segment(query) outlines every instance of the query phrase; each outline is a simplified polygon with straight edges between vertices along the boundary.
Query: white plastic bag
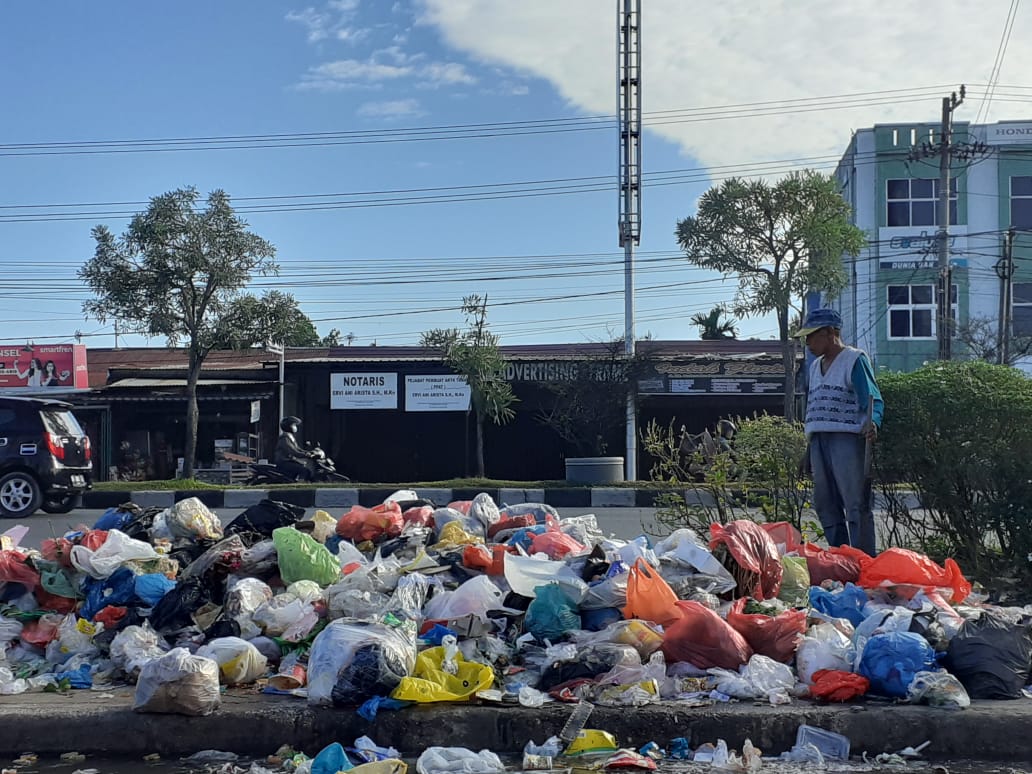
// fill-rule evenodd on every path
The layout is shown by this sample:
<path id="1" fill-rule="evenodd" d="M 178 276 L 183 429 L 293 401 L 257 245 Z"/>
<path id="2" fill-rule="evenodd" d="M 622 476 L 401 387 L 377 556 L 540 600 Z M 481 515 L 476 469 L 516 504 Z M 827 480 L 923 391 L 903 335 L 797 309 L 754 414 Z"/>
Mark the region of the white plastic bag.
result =
<path id="1" fill-rule="evenodd" d="M 163 639 L 145 622 L 143 626 L 130 625 L 116 634 L 110 645 L 110 656 L 115 665 L 133 679 L 137 677 L 139 671 L 144 664 L 165 654 L 166 650 Z"/>
<path id="2" fill-rule="evenodd" d="M 468 515 L 481 523 L 485 528 L 491 526 L 500 520 L 501 516 L 497 505 L 489 494 L 485 493 L 479 493 L 474 497 L 469 510 Z"/>
<path id="3" fill-rule="evenodd" d="M 262 629 L 263 633 L 269 636 L 276 636 L 281 635 L 288 629 L 302 619 L 311 606 L 290 594 L 282 593 L 263 603 L 251 615 L 251 619 Z"/>
<path id="4" fill-rule="evenodd" d="M 482 750 L 478 753 L 465 748 L 453 747 L 429 747 L 418 757 L 416 765 L 417 774 L 442 774 L 446 771 L 450 774 L 491 774 L 495 772 L 503 772 L 505 768 L 498 756 L 489 750 Z"/>
<path id="5" fill-rule="evenodd" d="M 585 546 L 592 547 L 601 542 L 605 536 L 598 526 L 596 514 L 585 514 L 580 516 L 563 518 L 560 523 L 560 530 Z"/>
<path id="6" fill-rule="evenodd" d="M 218 517 L 197 497 L 191 497 L 177 502 L 170 508 L 167 520 L 168 528 L 175 537 L 213 539 L 218 540 L 223 537 L 223 527 Z"/>
<path id="7" fill-rule="evenodd" d="M 781 704 L 790 702 L 790 693 L 795 684 L 795 678 L 789 666 L 762 655 L 754 654 L 746 665 L 741 666 L 738 672 L 716 668 L 706 670 L 715 678 L 717 690 L 736 698 L 745 699 L 762 698 L 773 704 Z"/>
<path id="8" fill-rule="evenodd" d="M 659 567 L 659 560 L 655 551 L 650 547 L 648 538 L 644 535 L 640 535 L 629 542 L 618 551 L 621 561 L 629 567 L 632 567 L 638 559 L 644 559 L 650 566 Z"/>
<path id="9" fill-rule="evenodd" d="M 660 574 L 673 586 L 679 586 L 675 591 L 684 591 L 689 587 L 709 593 L 720 594 L 734 588 L 737 584 L 730 572 L 719 562 L 692 530 L 685 528 L 676 530 L 657 544 L 655 550 L 660 562 Z M 683 599 L 688 595 L 678 593 Z"/>
<path id="10" fill-rule="evenodd" d="M 449 620 L 468 615 L 474 615 L 486 622 L 488 611 L 502 609 L 504 594 L 493 582 L 489 576 L 484 575 L 471 578 L 453 591 L 437 592 L 424 607 L 424 615 L 429 620 Z"/>
<path id="11" fill-rule="evenodd" d="M 339 619 L 333 621 L 315 637 L 310 652 L 308 666 L 308 703 L 316 705 L 332 705 L 332 693 L 341 671 L 350 665 L 357 648 L 377 643 L 384 652 L 389 652 L 390 662 L 403 665 L 405 675 L 411 675 L 416 659 L 416 649 L 414 635 L 410 638 L 408 630 L 373 622 L 363 622 L 346 619 Z"/>
<path id="12" fill-rule="evenodd" d="M 227 685 L 236 685 L 252 683 L 267 672 L 267 660 L 254 645 L 238 637 L 222 637 L 211 640 L 197 650 L 197 655 L 212 659 L 219 665 L 220 680 Z"/>
<path id="13" fill-rule="evenodd" d="M 955 709 L 962 709 L 971 706 L 971 700 L 965 688 L 957 677 L 945 671 L 934 672 L 920 671 L 915 674 L 907 689 L 907 698 L 912 703 L 926 703 L 931 706 Z"/>
<path id="14" fill-rule="evenodd" d="M 535 588 L 553 582 L 559 583 L 569 597 L 579 604 L 587 592 L 587 584 L 564 562 L 530 557 L 508 553 L 504 554 L 504 574 L 513 592 L 532 599 L 536 596 Z"/>
<path id="15" fill-rule="evenodd" d="M 812 676 L 814 672 L 824 669 L 838 670 L 852 672 L 853 643 L 831 623 L 821 623 L 811 627 L 801 640 L 796 652 L 796 665 L 798 677 L 801 682 L 812 685 Z"/>
<path id="16" fill-rule="evenodd" d="M 190 654 L 188 650 L 180 647 L 143 665 L 136 687 L 133 710 L 140 712 L 173 713 L 198 716 L 211 714 L 220 705 L 219 666 L 212 659 Z"/>
<path id="17" fill-rule="evenodd" d="M 160 558 L 158 554 L 151 545 L 143 541 L 134 539 L 119 530 L 111 529 L 104 542 L 95 552 L 82 545 L 76 545 L 72 547 L 70 555 L 71 562 L 75 568 L 95 579 L 101 580 L 107 578 L 126 562 L 136 560 L 150 560 Z"/>
<path id="18" fill-rule="evenodd" d="M 8 643 L 19 637 L 23 628 L 23 624 L 16 619 L 6 617 L 0 614 L 0 652 L 4 651 L 4 647 Z"/>

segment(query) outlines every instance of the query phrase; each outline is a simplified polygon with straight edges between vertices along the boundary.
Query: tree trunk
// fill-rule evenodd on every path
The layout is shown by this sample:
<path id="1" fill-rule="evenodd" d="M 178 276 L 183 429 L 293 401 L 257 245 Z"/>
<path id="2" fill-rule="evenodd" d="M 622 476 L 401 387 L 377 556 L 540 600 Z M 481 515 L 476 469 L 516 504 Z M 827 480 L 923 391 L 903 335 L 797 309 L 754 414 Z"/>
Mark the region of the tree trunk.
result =
<path id="1" fill-rule="evenodd" d="M 483 416 L 477 412 L 476 419 L 476 474 L 478 478 L 485 478 L 485 473 L 484 450 Z"/>
<path id="2" fill-rule="evenodd" d="M 198 425 L 199 412 L 196 392 L 203 359 L 195 353 L 191 351 L 187 385 L 187 405 L 186 430 L 183 478 L 193 478 L 197 445 Z"/>
<path id="3" fill-rule="evenodd" d="M 787 422 L 795 422 L 795 341 L 789 337 L 788 324 L 788 316 L 787 311 L 784 315 L 779 314 L 779 331 L 782 348 L 783 367 L 785 372 L 784 383 L 784 416 Z"/>

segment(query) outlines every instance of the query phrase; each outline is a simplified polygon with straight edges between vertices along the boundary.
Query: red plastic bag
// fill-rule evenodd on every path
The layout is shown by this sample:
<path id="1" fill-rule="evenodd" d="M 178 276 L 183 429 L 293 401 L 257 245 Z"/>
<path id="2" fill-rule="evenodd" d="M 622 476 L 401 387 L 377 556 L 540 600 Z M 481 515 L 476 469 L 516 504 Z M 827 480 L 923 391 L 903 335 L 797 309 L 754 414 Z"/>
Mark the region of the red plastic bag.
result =
<path id="1" fill-rule="evenodd" d="M 69 613 L 76 609 L 79 603 L 77 599 L 65 597 L 45 591 L 41 586 L 33 592 L 39 609 L 65 614 Z"/>
<path id="2" fill-rule="evenodd" d="M 806 558 L 811 585 L 820 585 L 826 580 L 856 583 L 860 576 L 860 562 L 840 549 L 826 550 L 814 544 L 807 543 L 802 546 L 799 554 Z"/>
<path id="3" fill-rule="evenodd" d="M 678 602 L 677 595 L 660 575 L 658 571 L 642 559 L 638 559 L 629 571 L 626 595 L 627 603 L 623 610 L 623 614 L 626 619 L 640 619 L 657 623 L 665 627 L 677 622 L 683 613 L 677 606 Z"/>
<path id="4" fill-rule="evenodd" d="M 356 505 L 337 522 L 336 534 L 353 542 L 374 541 L 384 538 L 396 537 L 401 533 L 403 522 L 400 506 L 397 502 L 391 501 L 369 508 Z"/>
<path id="5" fill-rule="evenodd" d="M 78 539 L 77 544 L 86 547 L 92 551 L 96 551 L 106 542 L 108 535 L 108 530 L 99 530 L 87 529 L 82 536 Z"/>
<path id="6" fill-rule="evenodd" d="M 473 500 L 465 500 L 461 501 L 453 501 L 448 503 L 447 507 L 458 511 L 464 515 L 468 515 L 470 509 L 472 505 Z"/>
<path id="7" fill-rule="evenodd" d="M 71 556 L 71 551 L 73 544 L 69 539 L 63 538 L 50 538 L 44 539 L 41 543 L 41 553 L 46 560 L 56 562 L 65 568 L 72 569 Z"/>
<path id="8" fill-rule="evenodd" d="M 873 588 L 883 585 L 910 584 L 928 589 L 947 588 L 952 589 L 952 602 L 957 603 L 962 602 L 970 595 L 972 588 L 953 559 L 946 559 L 945 566 L 941 567 L 925 555 L 901 548 L 889 548 L 862 566 L 858 585 L 865 588 Z"/>
<path id="9" fill-rule="evenodd" d="M 760 525 L 748 520 L 737 520 L 724 525 L 715 522 L 710 525 L 710 550 L 724 544 L 743 572 L 739 573 L 732 572 L 739 584 L 736 592 L 736 596 L 749 596 L 759 600 L 771 599 L 777 596 L 783 575 L 783 566 L 774 541 Z"/>
<path id="10" fill-rule="evenodd" d="M 822 669 L 813 673 L 810 693 L 813 698 L 821 699 L 831 702 L 844 702 L 866 694 L 870 686 L 869 680 L 861 675 L 839 670 Z"/>
<path id="11" fill-rule="evenodd" d="M 748 600 L 744 598 L 740 598 L 733 603 L 727 615 L 727 623 L 742 635 L 756 654 L 764 655 L 776 661 L 787 663 L 792 659 L 806 629 L 807 611 L 802 609 L 785 611 L 776 616 L 761 614 L 748 614 L 743 612 Z"/>
<path id="12" fill-rule="evenodd" d="M 0 582 L 21 584 L 29 591 L 36 589 L 40 584 L 40 574 L 26 563 L 28 557 L 21 552 L 13 549 L 0 551 Z"/>
<path id="13" fill-rule="evenodd" d="M 404 524 L 409 525 L 432 527 L 434 526 L 434 521 L 432 516 L 434 509 L 431 505 L 425 505 L 409 508 L 402 513 L 402 519 Z"/>
<path id="14" fill-rule="evenodd" d="M 572 537 L 564 533 L 556 531 L 547 531 L 540 534 L 534 535 L 531 542 L 531 553 L 543 553 L 553 560 L 561 559 L 571 552 L 576 554 L 586 551 L 586 547 Z"/>
<path id="15" fill-rule="evenodd" d="M 760 525 L 772 538 L 782 556 L 786 554 L 797 553 L 801 550 L 803 543 L 800 532 L 790 522 L 775 522 L 773 523 L 764 523 Z"/>
<path id="16" fill-rule="evenodd" d="M 504 555 L 509 552 L 509 547 L 504 545 L 496 545 L 489 547 L 480 544 L 466 546 L 463 550 L 462 563 L 465 567 L 481 571 L 490 576 L 504 576 Z"/>
<path id="17" fill-rule="evenodd" d="M 22 642 L 40 647 L 44 647 L 58 636 L 58 630 L 64 615 L 50 614 L 45 614 L 38 619 L 25 623 L 19 637 Z"/>
<path id="18" fill-rule="evenodd" d="M 494 539 L 496 535 L 502 532 L 511 531 L 536 525 L 536 517 L 532 514 L 524 514 L 512 517 L 508 517 L 504 516 L 498 521 L 488 527 L 486 535 L 488 540 Z"/>
<path id="19" fill-rule="evenodd" d="M 715 667 L 735 670 L 749 661 L 753 653 L 747 641 L 713 610 L 697 602 L 691 601 L 678 601 L 676 605 L 682 615 L 680 619 L 668 627 L 664 636 L 662 650 L 667 662 L 688 662 L 702 670 Z"/>
<path id="20" fill-rule="evenodd" d="M 94 621 L 103 623 L 106 629 L 110 629 L 115 628 L 118 622 L 128 613 L 127 607 L 108 605 L 95 614 L 93 619 Z"/>

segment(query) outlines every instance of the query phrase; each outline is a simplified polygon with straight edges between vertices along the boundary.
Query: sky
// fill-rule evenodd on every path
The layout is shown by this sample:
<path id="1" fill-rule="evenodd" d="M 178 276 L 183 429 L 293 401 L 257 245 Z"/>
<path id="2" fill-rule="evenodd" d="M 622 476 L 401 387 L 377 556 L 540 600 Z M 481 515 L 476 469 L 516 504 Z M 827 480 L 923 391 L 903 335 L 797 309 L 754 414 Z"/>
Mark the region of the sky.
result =
<path id="1" fill-rule="evenodd" d="M 431 328 L 462 326 L 461 301 L 471 293 L 488 297 L 488 320 L 503 345 L 613 340 L 625 332 L 624 254 L 618 239 L 616 1 L 607 0 L 324 0 L 227 0 L 166 3 L 9 0 L 0 9 L 0 278 L 0 342 L 115 344 L 113 324 L 83 317 L 82 304 L 89 296 L 76 274 L 96 246 L 89 232 L 100 223 L 119 234 L 152 197 L 184 186 L 225 190 L 250 228 L 276 246 L 280 275 L 252 282 L 251 293 L 277 289 L 292 293 L 322 335 L 336 328 L 354 345 L 410 345 Z M 797 168 L 832 170 L 856 129 L 892 121 L 936 121 L 942 97 L 965 82 L 969 95 L 955 119 L 1024 120 L 1032 114 L 1032 10 L 1015 0 L 943 1 L 873 0 L 828 3 L 824 0 L 645 0 L 641 21 L 643 126 L 642 234 L 635 261 L 634 328 L 637 338 L 695 339 L 690 316 L 733 301 L 737 281 L 687 264 L 673 236 L 678 219 L 692 215 L 700 194 L 730 175 L 775 177 Z M 769 316 L 740 320 L 741 338 L 776 338 Z M 118 343 L 164 345 L 164 340 L 122 335 Z"/>

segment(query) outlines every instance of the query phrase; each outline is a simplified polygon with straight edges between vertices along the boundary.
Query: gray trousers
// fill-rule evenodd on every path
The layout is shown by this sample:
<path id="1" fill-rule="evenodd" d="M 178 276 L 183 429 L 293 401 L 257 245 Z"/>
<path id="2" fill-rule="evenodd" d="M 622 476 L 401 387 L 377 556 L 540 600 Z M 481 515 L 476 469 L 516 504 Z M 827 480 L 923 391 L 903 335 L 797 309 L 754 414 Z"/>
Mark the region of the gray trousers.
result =
<path id="1" fill-rule="evenodd" d="M 810 436 L 810 462 L 814 484 L 814 507 L 830 546 L 850 545 L 874 557 L 876 551 L 871 482 L 864 474 L 865 438 L 855 433 L 819 432 Z"/>

